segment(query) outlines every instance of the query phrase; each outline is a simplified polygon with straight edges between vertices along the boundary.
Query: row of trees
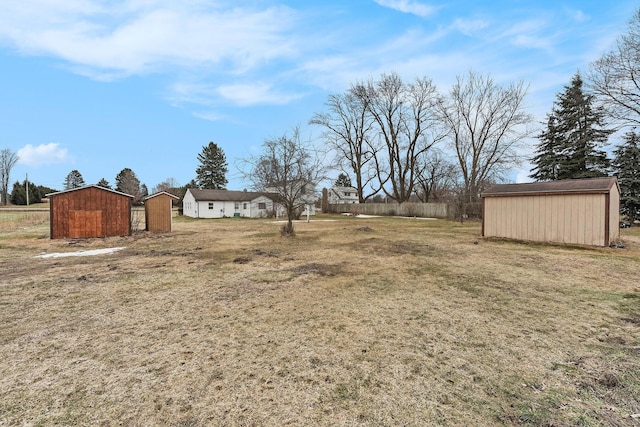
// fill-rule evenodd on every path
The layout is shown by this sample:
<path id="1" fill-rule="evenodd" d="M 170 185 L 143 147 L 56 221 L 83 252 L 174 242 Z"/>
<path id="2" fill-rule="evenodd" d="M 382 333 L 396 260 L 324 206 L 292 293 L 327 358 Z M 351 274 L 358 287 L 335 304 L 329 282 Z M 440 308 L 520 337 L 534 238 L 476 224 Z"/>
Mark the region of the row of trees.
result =
<path id="1" fill-rule="evenodd" d="M 143 183 L 141 183 L 134 171 L 129 168 L 124 168 L 115 176 L 115 190 L 133 196 L 133 202 L 138 203 L 149 194 L 147 186 Z M 67 190 L 81 187 L 86 185 L 84 179 L 79 171 L 74 169 L 66 176 L 63 184 L 64 190 Z M 97 185 L 102 187 L 111 189 L 112 187 L 108 180 L 102 178 L 98 181 Z"/>
<path id="2" fill-rule="evenodd" d="M 405 82 L 395 73 L 382 75 L 380 79 L 352 84 L 346 93 L 330 95 L 327 102 L 328 112 L 314 114 L 310 123 L 324 127 L 323 138 L 336 155 L 335 162 L 338 167 L 354 176 L 354 185 L 361 203 L 380 192 L 399 203 L 406 202 L 417 193 L 423 201 L 428 201 L 439 186 L 458 184 L 459 198 L 467 203 L 477 203 L 480 192 L 486 183 L 495 180 L 517 163 L 516 149 L 531 132 L 529 125 L 533 118 L 523 110 L 527 88 L 523 82 L 500 86 L 492 78 L 470 71 L 466 76 L 458 77 L 450 91 L 442 96 L 428 78 L 418 78 L 410 83 Z M 444 145 L 451 148 L 454 155 L 448 158 L 437 145 Z"/>
<path id="3" fill-rule="evenodd" d="M 504 177 L 504 173 L 519 163 L 518 148 L 532 135 L 531 116 L 525 111 L 524 102 L 527 88 L 523 82 L 501 86 L 488 76 L 470 72 L 459 78 L 447 94 L 439 94 L 430 79 L 418 78 L 407 84 L 395 73 L 382 75 L 380 79 L 354 83 L 345 93 L 330 95 L 326 104 L 328 111 L 315 114 L 309 123 L 323 127 L 323 138 L 335 155 L 335 165 L 344 172 L 336 183 L 353 183 L 361 203 L 381 193 L 401 204 L 417 194 L 425 202 L 445 186 L 462 214 L 477 203 L 483 187 Z M 577 74 L 558 97 L 543 129 L 537 136 L 540 141 L 533 161 L 532 179 L 549 180 L 603 176 L 615 172 L 621 185 L 623 210 L 631 216 L 640 211 L 636 203 L 640 193 L 638 136 L 634 130 L 626 134 L 623 143 L 614 151 L 615 157 L 612 163 L 603 149 L 611 134 L 621 126 L 640 123 L 640 88 L 635 76 L 640 68 L 640 9 L 630 24 L 630 32 L 619 39 L 616 49 L 604 55 L 592 68 L 592 93 L 586 93 L 581 75 Z M 246 161 L 251 166 L 245 177 L 253 182 L 255 188 L 262 189 L 275 182 L 283 183 L 281 198 L 291 200 L 298 181 L 313 180 L 321 169 L 309 149 L 302 144 L 297 129 L 293 136 L 264 141 L 263 154 Z M 607 120 L 615 122 L 617 127 L 607 128 Z"/>
<path id="4" fill-rule="evenodd" d="M 458 202 L 461 214 L 477 204 L 480 193 L 485 186 L 504 178 L 504 173 L 519 163 L 518 149 L 532 134 L 531 117 L 525 110 L 524 103 L 527 87 L 521 82 L 505 85 L 498 85 L 488 76 L 470 72 L 458 80 L 446 94 L 440 94 L 429 79 L 423 77 L 408 83 L 395 74 L 383 74 L 380 79 L 354 83 L 345 93 L 330 95 L 326 104 L 328 111 L 314 115 L 310 123 L 324 127 L 323 137 L 334 153 L 337 167 L 352 177 L 361 203 L 381 193 L 400 203 L 416 196 L 424 202 L 446 190 L 449 201 Z M 592 65 L 589 85 L 577 74 L 558 96 L 538 137 L 539 143 L 531 161 L 534 166 L 531 177 L 539 181 L 617 175 L 621 187 L 623 212 L 640 219 L 640 184 L 638 160 L 638 135 L 633 128 L 623 136 L 623 141 L 613 152 L 615 157 L 611 160 L 604 149 L 611 135 L 623 127 L 640 124 L 640 85 L 637 75 L 640 68 L 640 9 L 630 23 L 628 33 L 620 37 L 614 49 Z"/>

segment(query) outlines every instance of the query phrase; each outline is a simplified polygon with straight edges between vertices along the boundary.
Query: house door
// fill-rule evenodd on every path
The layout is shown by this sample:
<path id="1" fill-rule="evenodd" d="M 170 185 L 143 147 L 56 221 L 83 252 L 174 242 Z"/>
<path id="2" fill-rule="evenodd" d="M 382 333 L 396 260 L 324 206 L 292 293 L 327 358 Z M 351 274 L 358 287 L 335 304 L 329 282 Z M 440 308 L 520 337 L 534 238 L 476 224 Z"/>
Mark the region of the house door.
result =
<path id="1" fill-rule="evenodd" d="M 102 211 L 87 211 L 71 210 L 69 213 L 69 237 L 72 238 L 100 237 L 104 236 L 102 222 Z"/>

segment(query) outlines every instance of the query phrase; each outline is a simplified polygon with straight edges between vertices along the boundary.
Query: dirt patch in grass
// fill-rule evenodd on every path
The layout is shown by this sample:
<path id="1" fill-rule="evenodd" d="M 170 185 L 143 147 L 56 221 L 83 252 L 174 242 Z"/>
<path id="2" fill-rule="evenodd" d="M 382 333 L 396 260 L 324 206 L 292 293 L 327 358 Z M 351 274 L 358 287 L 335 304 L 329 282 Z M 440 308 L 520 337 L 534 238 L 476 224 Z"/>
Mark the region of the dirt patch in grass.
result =
<path id="1" fill-rule="evenodd" d="M 278 224 L 259 220 L 174 220 L 175 233 L 69 242 L 37 239 L 33 229 L 21 234 L 0 234 L 3 258 L 0 290 L 0 424 L 15 425 L 309 425 L 635 425 L 640 408 L 640 329 L 635 319 L 640 318 L 639 251 L 627 245 L 625 249 L 588 249 L 480 239 L 480 225 L 382 218 L 362 219 L 340 217 L 336 222 L 296 223 L 296 238 L 280 238 Z M 85 258 L 33 259 L 36 254 L 126 246 L 122 252 Z"/>

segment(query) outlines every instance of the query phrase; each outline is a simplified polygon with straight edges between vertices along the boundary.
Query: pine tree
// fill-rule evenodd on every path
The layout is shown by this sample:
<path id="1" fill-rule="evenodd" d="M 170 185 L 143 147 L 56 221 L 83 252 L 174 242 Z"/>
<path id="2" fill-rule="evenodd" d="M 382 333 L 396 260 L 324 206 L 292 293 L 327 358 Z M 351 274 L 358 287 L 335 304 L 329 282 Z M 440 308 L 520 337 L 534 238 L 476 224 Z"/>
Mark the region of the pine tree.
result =
<path id="1" fill-rule="evenodd" d="M 85 182 L 82 176 L 78 170 L 72 170 L 66 177 L 64 183 L 64 190 L 68 190 L 84 186 Z"/>
<path id="2" fill-rule="evenodd" d="M 133 196 L 133 202 L 138 203 L 141 198 L 140 182 L 135 173 L 129 168 L 125 168 L 115 177 L 116 189 L 117 191 Z"/>
<path id="3" fill-rule="evenodd" d="M 333 185 L 337 186 L 346 187 L 350 187 L 352 186 L 350 177 L 347 175 L 343 173 L 341 173 L 337 178 L 335 184 Z"/>
<path id="4" fill-rule="evenodd" d="M 540 141 L 535 156 L 532 160 L 534 167 L 532 177 L 538 180 L 571 179 L 607 176 L 610 163 L 606 153 L 600 148 L 606 144 L 609 136 L 613 131 L 605 128 L 604 114 L 603 110 L 593 107 L 594 96 L 583 92 L 583 82 L 580 74 L 576 74 L 572 79 L 570 86 L 565 86 L 564 91 L 558 95 L 551 114 L 548 117 L 547 127 L 538 137 Z"/>
<path id="5" fill-rule="evenodd" d="M 613 170 L 617 177 L 621 192 L 621 199 L 620 201 L 621 213 L 627 215 L 630 221 L 640 220 L 640 134 L 633 132 L 628 132 L 624 137 L 624 142 L 614 150 Z"/>
<path id="6" fill-rule="evenodd" d="M 541 143 L 537 146 L 536 155 L 531 162 L 536 165 L 534 172 L 529 176 L 537 181 L 549 181 L 558 179 L 558 174 L 561 161 L 561 139 L 557 127 L 557 117 L 553 113 L 548 116 L 547 127 L 537 136 Z"/>
<path id="7" fill-rule="evenodd" d="M 104 188 L 111 189 L 111 187 L 109 183 L 105 178 L 101 178 L 100 181 L 98 181 L 97 185 Z"/>
<path id="8" fill-rule="evenodd" d="M 197 157 L 200 163 L 196 170 L 196 182 L 200 188 L 209 189 L 225 189 L 227 183 L 226 174 L 228 170 L 227 165 L 226 157 L 223 151 L 214 142 L 210 142 L 208 145 L 204 146 L 201 153 Z"/>

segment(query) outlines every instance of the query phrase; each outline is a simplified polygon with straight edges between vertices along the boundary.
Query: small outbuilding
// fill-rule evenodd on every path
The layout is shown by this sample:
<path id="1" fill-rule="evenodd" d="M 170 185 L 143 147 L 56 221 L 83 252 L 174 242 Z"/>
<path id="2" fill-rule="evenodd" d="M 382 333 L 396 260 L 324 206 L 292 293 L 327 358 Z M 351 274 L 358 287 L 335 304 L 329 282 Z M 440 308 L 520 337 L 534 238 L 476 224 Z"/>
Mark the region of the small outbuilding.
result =
<path id="1" fill-rule="evenodd" d="M 95 185 L 91 185 L 58 192 L 46 195 L 50 200 L 50 239 L 65 238 L 88 238 L 114 236 L 124 236 L 131 235 L 131 203 L 133 196 Z"/>
<path id="2" fill-rule="evenodd" d="M 517 184 L 505 184 L 492 186 L 481 194 L 483 211 L 482 236 L 516 239 L 520 240 L 601 246 L 607 246 L 619 239 L 619 215 L 620 191 L 616 177 L 567 180 Z"/>
<path id="3" fill-rule="evenodd" d="M 172 229 L 172 220 L 173 216 L 172 211 L 174 201 L 179 200 L 179 197 L 164 191 L 149 196 L 144 199 L 145 213 L 145 229 L 150 232 L 156 232 L 160 233 L 165 232 L 170 232 Z"/>

